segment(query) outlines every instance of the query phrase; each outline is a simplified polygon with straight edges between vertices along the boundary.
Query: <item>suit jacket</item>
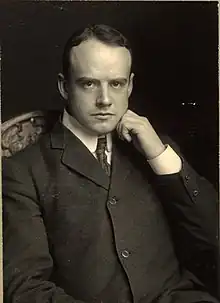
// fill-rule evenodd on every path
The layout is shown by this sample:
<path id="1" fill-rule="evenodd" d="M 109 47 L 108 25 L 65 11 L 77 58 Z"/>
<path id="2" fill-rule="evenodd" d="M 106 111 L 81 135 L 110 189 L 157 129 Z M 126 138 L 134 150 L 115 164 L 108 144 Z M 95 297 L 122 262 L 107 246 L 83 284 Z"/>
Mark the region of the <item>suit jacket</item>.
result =
<path id="1" fill-rule="evenodd" d="M 90 302 L 120 302 L 116 291 L 109 287 L 119 266 L 134 302 L 186 303 L 206 301 L 217 302 L 212 296 L 207 293 L 203 285 L 189 272 L 183 269 L 182 265 L 197 263 L 197 268 L 204 267 L 204 255 L 209 257 L 206 268 L 213 268 L 217 229 L 215 195 L 211 186 L 194 172 L 184 159 L 181 173 L 167 176 L 155 176 L 144 159 L 128 144 L 113 139 L 112 172 L 110 179 L 90 152 L 73 134 L 58 122 L 51 133 L 45 135 L 35 144 L 25 149 L 3 163 L 4 256 L 4 292 L 6 302 L 37 302 L 42 303 L 47 302 L 72 303 L 78 300 Z"/>

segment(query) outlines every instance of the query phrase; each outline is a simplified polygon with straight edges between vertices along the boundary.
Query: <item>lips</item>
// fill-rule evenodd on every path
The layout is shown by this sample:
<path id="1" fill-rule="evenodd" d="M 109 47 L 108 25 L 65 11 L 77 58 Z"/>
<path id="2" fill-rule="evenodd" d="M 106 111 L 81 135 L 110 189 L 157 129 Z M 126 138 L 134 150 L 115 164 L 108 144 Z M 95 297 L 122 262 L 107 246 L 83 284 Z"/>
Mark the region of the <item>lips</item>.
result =
<path id="1" fill-rule="evenodd" d="M 100 113 L 91 114 L 94 116 L 111 116 L 114 114 L 110 113 L 104 113 L 100 112 Z"/>
<path id="2" fill-rule="evenodd" d="M 105 113 L 101 112 L 99 113 L 92 114 L 93 117 L 96 117 L 94 118 L 101 121 L 105 121 L 111 119 L 112 116 L 113 118 L 114 114 L 110 113 Z"/>

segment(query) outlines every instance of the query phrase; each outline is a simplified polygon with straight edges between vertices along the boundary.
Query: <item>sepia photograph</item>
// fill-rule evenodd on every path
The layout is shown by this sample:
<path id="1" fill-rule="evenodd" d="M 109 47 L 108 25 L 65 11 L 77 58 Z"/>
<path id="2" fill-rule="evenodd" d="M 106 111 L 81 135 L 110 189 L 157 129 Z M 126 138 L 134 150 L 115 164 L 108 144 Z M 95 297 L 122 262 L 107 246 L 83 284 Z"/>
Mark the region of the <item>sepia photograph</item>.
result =
<path id="1" fill-rule="evenodd" d="M 218 13 L 218 1 L 7 1 L 3 0 L 0 5 L 1 67 L 1 146 L 2 176 L 2 303 L 220 303 L 219 274 L 220 265 L 219 244 L 219 162 Z"/>

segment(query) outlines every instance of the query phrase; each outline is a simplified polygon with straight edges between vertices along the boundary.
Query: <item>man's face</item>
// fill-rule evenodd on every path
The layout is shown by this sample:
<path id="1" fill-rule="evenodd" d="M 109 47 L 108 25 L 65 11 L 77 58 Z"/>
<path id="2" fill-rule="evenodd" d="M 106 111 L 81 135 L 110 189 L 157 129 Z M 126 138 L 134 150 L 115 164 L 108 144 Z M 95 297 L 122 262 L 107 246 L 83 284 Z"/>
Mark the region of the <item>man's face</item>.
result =
<path id="1" fill-rule="evenodd" d="M 78 121 L 82 125 L 92 134 L 98 135 L 108 133 L 115 129 L 117 124 L 128 108 L 128 99 L 132 90 L 132 84 L 133 74 L 130 75 L 131 61 L 131 57 L 129 52 L 126 48 L 118 46 L 110 46 L 95 39 L 90 39 L 77 46 L 72 48 L 70 55 L 70 67 L 69 78 L 67 82 L 67 95 L 70 114 L 74 116 Z"/>

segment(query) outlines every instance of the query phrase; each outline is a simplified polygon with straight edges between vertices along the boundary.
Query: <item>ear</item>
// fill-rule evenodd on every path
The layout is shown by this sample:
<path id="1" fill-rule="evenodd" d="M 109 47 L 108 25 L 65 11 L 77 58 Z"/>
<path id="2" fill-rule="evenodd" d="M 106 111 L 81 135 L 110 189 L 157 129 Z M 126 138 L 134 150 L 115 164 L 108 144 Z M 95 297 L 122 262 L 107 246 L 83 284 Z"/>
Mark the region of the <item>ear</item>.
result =
<path id="1" fill-rule="evenodd" d="M 65 79 L 63 74 L 61 73 L 58 74 L 58 79 L 57 83 L 59 91 L 62 97 L 66 100 L 68 99 L 67 83 L 67 81 Z"/>
<path id="2" fill-rule="evenodd" d="M 128 91 L 128 96 L 129 98 L 131 94 L 133 89 L 133 83 L 134 73 L 131 73 L 129 80 Z"/>

